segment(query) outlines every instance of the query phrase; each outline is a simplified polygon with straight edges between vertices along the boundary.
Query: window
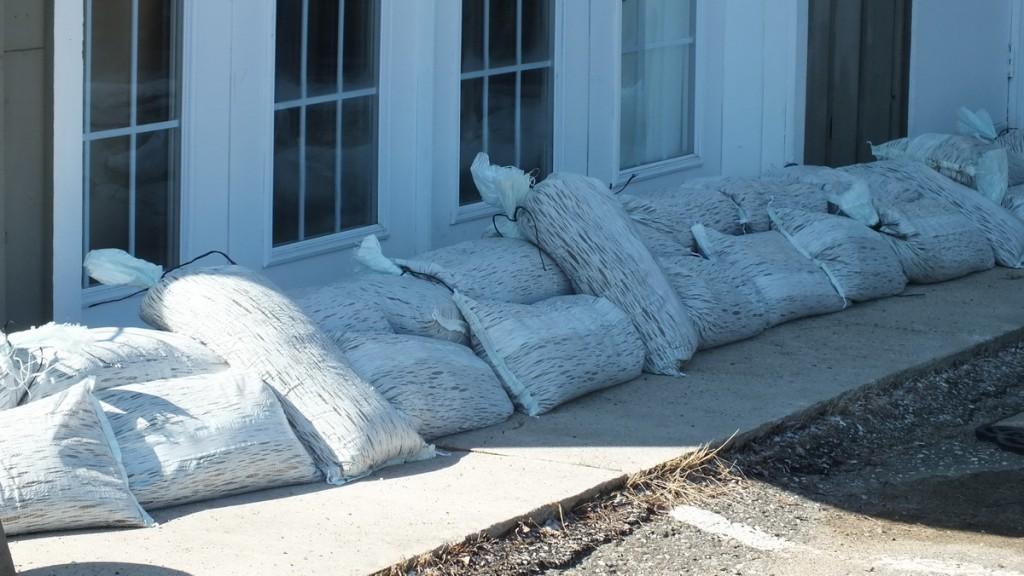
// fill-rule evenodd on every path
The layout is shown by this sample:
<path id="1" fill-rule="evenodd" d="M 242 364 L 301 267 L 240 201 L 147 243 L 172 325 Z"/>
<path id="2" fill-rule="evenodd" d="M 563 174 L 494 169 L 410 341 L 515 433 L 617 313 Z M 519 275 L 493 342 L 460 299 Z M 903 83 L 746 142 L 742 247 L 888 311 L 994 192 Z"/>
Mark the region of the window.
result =
<path id="1" fill-rule="evenodd" d="M 273 246 L 279 246 L 375 224 L 377 220 L 377 160 L 379 8 L 377 0 L 278 0 L 276 23 L 276 79 L 274 125 Z"/>
<path id="2" fill-rule="evenodd" d="M 180 59 L 179 36 L 179 2 L 175 0 L 85 0 L 84 188 L 84 249 L 119 248 L 141 258 L 166 266 L 175 265 L 178 259 L 179 179 L 179 79 Z"/>
<path id="3" fill-rule="evenodd" d="M 492 163 L 517 166 L 526 171 L 534 171 L 539 180 L 552 171 L 553 157 L 553 77 L 552 73 L 553 21 L 553 0 L 462 0 L 461 138 L 460 161 L 460 206 L 481 201 L 470 174 L 470 166 L 477 153 L 483 151 L 489 153 Z"/>
<path id="4" fill-rule="evenodd" d="M 620 138 L 620 168 L 628 169 L 693 154 L 694 147 L 695 0 L 623 0 Z"/>

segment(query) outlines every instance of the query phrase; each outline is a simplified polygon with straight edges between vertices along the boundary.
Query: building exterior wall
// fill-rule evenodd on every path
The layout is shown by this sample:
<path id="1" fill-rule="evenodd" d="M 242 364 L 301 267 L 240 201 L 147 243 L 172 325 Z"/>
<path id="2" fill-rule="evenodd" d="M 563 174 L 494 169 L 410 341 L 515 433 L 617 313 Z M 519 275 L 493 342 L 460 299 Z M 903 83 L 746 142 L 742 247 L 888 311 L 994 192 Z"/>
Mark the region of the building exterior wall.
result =
<path id="1" fill-rule="evenodd" d="M 49 146 L 50 81 L 47 44 L 47 2 L 39 0 L 2 0 L 3 8 L 2 72 L 3 94 L 2 130 L 3 150 L 2 203 L 0 207 L 3 235 L 0 281 L 0 320 L 18 330 L 44 322 L 50 317 L 51 237 L 51 200 Z"/>

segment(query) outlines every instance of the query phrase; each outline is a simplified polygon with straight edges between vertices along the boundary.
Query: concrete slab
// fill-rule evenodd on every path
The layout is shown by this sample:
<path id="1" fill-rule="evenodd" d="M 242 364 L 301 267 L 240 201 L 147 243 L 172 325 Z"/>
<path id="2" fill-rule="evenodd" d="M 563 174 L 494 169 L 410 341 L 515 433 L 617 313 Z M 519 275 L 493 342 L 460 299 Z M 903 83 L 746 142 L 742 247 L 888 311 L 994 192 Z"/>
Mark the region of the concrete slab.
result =
<path id="1" fill-rule="evenodd" d="M 625 475 L 658 465 L 704 443 L 725 439 L 737 431 L 748 434 L 861 387 L 952 361 L 984 346 L 1024 334 L 1024 273 L 997 270 L 938 286 L 910 288 L 912 296 L 856 306 L 843 313 L 787 324 L 749 341 L 698 354 L 684 379 L 646 376 L 634 382 L 583 398 L 539 419 L 517 416 L 502 425 L 444 439 L 438 445 L 460 449 L 454 456 L 387 470 L 376 479 L 338 488 L 311 486 L 266 492 L 179 508 L 155 514 L 162 526 L 156 529 L 15 539 L 11 548 L 17 565 L 31 574 L 94 574 L 121 568 L 123 573 L 159 574 L 357 574 L 369 572 L 484 530 L 510 526 L 512 521 L 552 503 L 568 503 L 591 490 L 620 481 Z"/>

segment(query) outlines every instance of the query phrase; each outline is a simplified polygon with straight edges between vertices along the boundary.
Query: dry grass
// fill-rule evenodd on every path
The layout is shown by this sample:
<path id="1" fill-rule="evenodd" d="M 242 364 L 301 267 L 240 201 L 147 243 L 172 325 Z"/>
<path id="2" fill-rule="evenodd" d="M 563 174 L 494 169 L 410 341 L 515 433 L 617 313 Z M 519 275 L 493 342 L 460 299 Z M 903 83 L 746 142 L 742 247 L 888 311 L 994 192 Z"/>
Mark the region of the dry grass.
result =
<path id="1" fill-rule="evenodd" d="M 481 572 L 491 573 L 488 567 L 492 560 L 518 546 L 527 546 L 547 543 L 578 548 L 578 554 L 598 546 L 600 538 L 595 538 L 595 533 L 605 531 L 604 540 L 621 536 L 632 530 L 634 524 L 623 521 L 625 517 L 645 521 L 652 515 L 663 513 L 675 505 L 696 503 L 725 495 L 743 477 L 735 466 L 721 457 L 722 452 L 731 444 L 731 440 L 717 447 L 705 445 L 679 458 L 629 477 L 621 489 L 576 506 L 568 513 L 559 505 L 550 518 L 528 519 L 498 538 L 482 533 L 456 544 L 446 545 L 433 552 L 406 561 L 378 573 L 373 576 L 445 576 Z"/>

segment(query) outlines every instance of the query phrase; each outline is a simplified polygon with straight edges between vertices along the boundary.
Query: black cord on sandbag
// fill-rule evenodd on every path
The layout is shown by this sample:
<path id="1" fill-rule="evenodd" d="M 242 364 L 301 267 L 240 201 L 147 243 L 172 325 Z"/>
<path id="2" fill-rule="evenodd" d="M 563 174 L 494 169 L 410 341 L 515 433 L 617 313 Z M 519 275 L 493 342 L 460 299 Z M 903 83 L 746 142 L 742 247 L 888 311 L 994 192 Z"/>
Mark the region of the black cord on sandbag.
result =
<path id="1" fill-rule="evenodd" d="M 518 206 L 511 217 L 503 213 L 499 213 L 492 216 L 492 225 L 499 237 L 504 237 L 497 225 L 497 219 L 500 217 L 512 223 L 518 223 L 519 219 L 519 214 L 522 212 L 530 216 L 534 231 L 534 243 L 538 250 L 538 254 L 543 270 L 547 271 L 546 265 L 543 252 L 539 244 L 539 230 L 535 219 L 527 208 L 523 206 Z"/>
<path id="2" fill-rule="evenodd" d="M 212 255 L 220 255 L 232 265 L 238 265 L 229 255 L 222 251 L 218 250 L 211 250 L 186 262 L 171 268 L 163 272 L 161 279 L 173 272 L 195 263 Z M 86 308 L 91 309 L 100 306 L 128 300 L 148 291 L 150 288 L 143 288 L 125 296 L 91 304 Z"/>
<path id="3" fill-rule="evenodd" d="M 427 281 L 441 285 L 453 294 L 456 293 L 454 289 L 442 279 L 434 275 L 415 271 L 404 265 L 399 265 L 399 267 L 402 271 L 402 275 L 407 275 L 419 279 Z"/>
<path id="4" fill-rule="evenodd" d="M 618 195 L 627 189 L 637 176 L 637 174 L 635 173 L 631 175 L 618 191 L 613 192 L 614 195 Z M 610 184 L 609 187 L 611 189 L 614 187 Z"/>

